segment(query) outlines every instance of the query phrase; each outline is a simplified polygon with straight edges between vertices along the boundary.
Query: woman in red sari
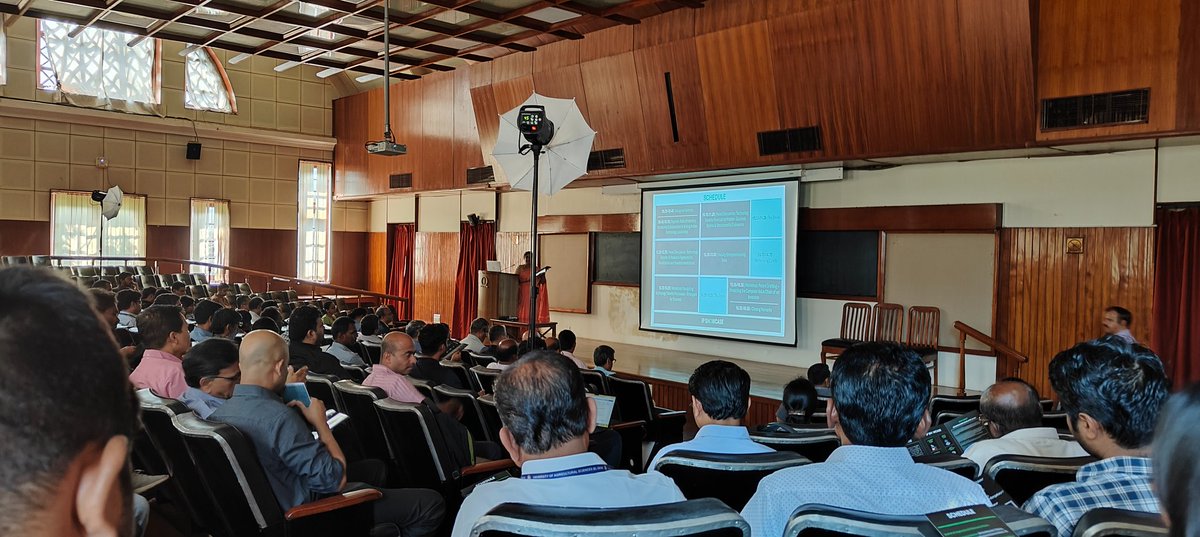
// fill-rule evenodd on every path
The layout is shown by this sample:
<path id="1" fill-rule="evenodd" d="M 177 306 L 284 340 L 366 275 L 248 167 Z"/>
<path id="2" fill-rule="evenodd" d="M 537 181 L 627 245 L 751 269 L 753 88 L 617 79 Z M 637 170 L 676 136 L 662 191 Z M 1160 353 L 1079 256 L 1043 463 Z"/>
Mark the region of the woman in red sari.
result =
<path id="1" fill-rule="evenodd" d="M 524 255 L 525 262 L 516 269 L 519 284 L 517 313 L 518 321 L 525 323 L 529 322 L 530 304 L 530 285 L 532 276 L 537 270 L 531 270 L 532 260 L 532 253 L 527 251 Z M 549 322 L 548 296 L 545 275 L 537 276 L 538 294 L 537 323 L 545 323 Z"/>

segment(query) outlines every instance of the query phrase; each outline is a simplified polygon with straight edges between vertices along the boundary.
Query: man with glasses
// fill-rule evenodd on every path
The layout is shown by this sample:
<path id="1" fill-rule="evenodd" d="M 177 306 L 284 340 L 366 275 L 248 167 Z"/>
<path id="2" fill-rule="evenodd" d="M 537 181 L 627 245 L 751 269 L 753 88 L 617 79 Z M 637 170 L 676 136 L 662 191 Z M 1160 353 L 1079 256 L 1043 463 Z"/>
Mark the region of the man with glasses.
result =
<path id="1" fill-rule="evenodd" d="M 1018 379 L 1005 379 L 989 387 L 982 395 L 980 401 L 980 422 L 989 432 L 991 439 L 978 442 L 970 446 L 964 453 L 964 457 L 973 460 L 981 471 L 992 458 L 1003 455 L 1016 455 L 1046 457 L 1073 457 L 1086 456 L 1087 452 L 1076 442 L 1060 439 L 1057 430 L 1052 427 L 1043 427 L 1042 420 L 1043 412 L 1037 392 L 1031 385 Z"/>
<path id="2" fill-rule="evenodd" d="M 240 382 L 240 373 L 238 348 L 236 344 L 226 339 L 214 338 L 195 345 L 188 353 L 183 361 L 184 378 L 188 386 L 180 399 L 200 417 L 207 419 L 209 415 L 227 401 L 233 395 L 234 387 Z"/>

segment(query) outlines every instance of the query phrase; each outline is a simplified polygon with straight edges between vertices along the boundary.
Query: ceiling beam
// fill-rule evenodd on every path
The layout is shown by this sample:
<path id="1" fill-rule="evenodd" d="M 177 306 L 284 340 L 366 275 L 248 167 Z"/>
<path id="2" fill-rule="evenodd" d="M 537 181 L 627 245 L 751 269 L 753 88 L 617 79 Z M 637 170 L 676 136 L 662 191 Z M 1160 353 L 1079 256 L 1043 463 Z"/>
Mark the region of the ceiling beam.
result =
<path id="1" fill-rule="evenodd" d="M 114 7 L 120 4 L 124 0 L 108 0 L 102 9 L 96 10 L 88 19 L 84 24 L 79 25 L 68 33 L 68 38 L 73 39 L 97 21 L 112 11 Z"/>

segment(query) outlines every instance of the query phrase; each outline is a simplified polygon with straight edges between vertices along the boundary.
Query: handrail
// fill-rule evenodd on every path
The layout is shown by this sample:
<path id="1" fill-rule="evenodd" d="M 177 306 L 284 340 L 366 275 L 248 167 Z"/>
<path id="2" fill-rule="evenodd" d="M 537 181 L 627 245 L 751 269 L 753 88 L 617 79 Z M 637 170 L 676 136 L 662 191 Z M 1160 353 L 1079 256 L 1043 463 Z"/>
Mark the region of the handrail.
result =
<path id="1" fill-rule="evenodd" d="M 404 302 L 409 302 L 409 298 L 361 289 L 314 281 L 252 269 L 195 261 L 161 257 L 140 257 L 48 256 L 52 263 L 57 261 L 60 267 L 62 261 L 89 261 L 93 262 L 106 261 L 137 261 L 149 264 L 153 263 L 157 273 L 158 262 L 180 265 L 180 272 L 188 272 L 184 267 L 192 265 L 218 269 L 250 276 L 263 278 L 267 280 L 268 290 L 272 281 L 286 283 L 296 287 L 308 286 L 312 295 L 317 296 L 315 290 L 318 288 L 331 290 L 350 295 L 364 296 Z"/>
<path id="2" fill-rule="evenodd" d="M 959 368 L 959 395 L 965 395 L 965 384 L 966 338 L 969 336 L 988 346 L 998 353 L 1010 356 L 1026 364 L 1030 359 L 1020 352 L 1003 343 L 960 321 L 955 321 L 952 327 L 959 331 L 959 355 L 960 359 Z"/>

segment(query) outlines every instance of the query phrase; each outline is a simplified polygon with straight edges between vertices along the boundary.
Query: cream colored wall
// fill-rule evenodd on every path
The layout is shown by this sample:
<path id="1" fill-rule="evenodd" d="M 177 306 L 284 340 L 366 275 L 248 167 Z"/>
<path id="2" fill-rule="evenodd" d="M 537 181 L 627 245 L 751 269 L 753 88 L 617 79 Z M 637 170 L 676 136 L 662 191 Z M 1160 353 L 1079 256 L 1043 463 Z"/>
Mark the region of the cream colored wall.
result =
<path id="1" fill-rule="evenodd" d="M 1200 145 L 1180 145 L 1177 141 L 1164 140 L 1159 152 L 1159 169 L 1157 199 L 1163 203 L 1192 202 L 1200 201 Z"/>
<path id="2" fill-rule="evenodd" d="M 394 195 L 370 201 L 369 206 L 370 232 L 386 232 L 388 224 L 401 223 L 416 223 L 418 232 L 458 232 L 460 222 L 467 220 L 468 214 L 475 214 L 484 220 L 496 220 L 498 211 L 498 195 L 491 191 L 448 191 L 417 194 L 411 193 Z"/>

